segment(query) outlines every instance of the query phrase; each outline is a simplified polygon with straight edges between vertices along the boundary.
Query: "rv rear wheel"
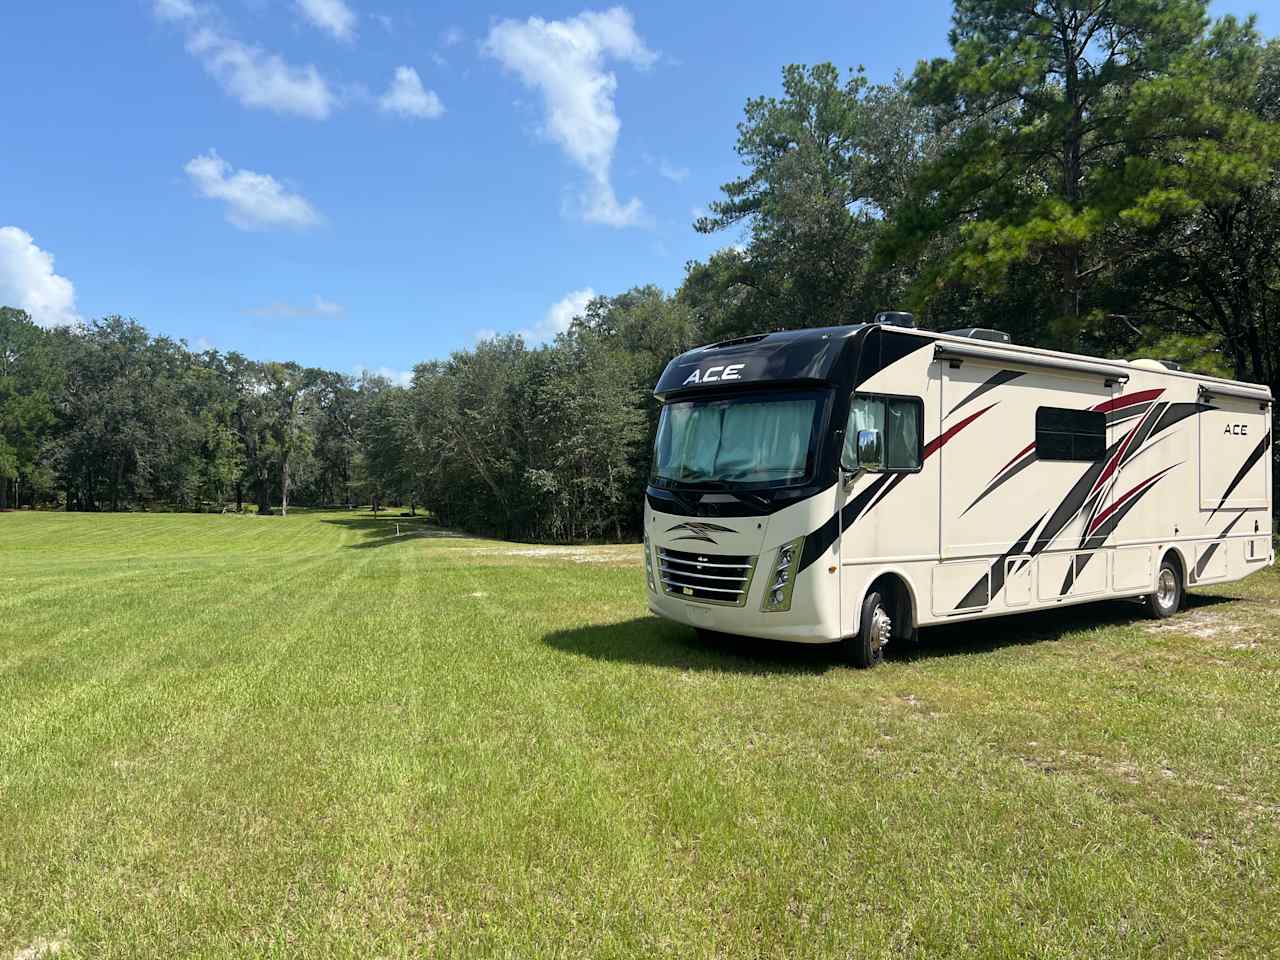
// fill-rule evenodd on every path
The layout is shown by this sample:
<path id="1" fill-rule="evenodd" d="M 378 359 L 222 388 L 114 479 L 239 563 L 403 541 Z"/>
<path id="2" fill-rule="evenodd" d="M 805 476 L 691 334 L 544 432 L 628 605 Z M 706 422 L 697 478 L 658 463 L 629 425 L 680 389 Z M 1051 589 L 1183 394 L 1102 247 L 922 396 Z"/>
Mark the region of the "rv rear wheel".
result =
<path id="1" fill-rule="evenodd" d="M 1167 557 L 1162 563 L 1156 579 L 1156 590 L 1145 599 L 1149 614 L 1156 619 L 1165 619 L 1177 612 L 1183 602 L 1183 587 L 1181 574 L 1176 563 Z"/>
<path id="2" fill-rule="evenodd" d="M 892 634 L 892 620 L 880 591 L 871 591 L 863 602 L 859 634 L 841 641 L 846 658 L 856 667 L 864 669 L 873 667 L 882 661 L 885 647 Z"/>

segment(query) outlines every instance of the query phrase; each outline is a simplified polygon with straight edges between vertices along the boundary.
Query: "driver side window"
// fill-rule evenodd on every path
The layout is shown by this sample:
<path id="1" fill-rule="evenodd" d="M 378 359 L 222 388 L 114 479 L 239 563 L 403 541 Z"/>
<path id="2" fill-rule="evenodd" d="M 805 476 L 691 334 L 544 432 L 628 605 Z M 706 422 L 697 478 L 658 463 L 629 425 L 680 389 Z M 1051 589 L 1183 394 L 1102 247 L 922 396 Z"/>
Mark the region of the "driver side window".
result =
<path id="1" fill-rule="evenodd" d="M 845 432 L 841 461 L 846 467 L 860 466 L 858 446 L 860 433 L 875 431 L 879 434 L 883 465 L 875 469 L 886 471 L 913 471 L 920 468 L 922 460 L 921 433 L 923 415 L 922 402 L 917 399 L 858 394 L 853 397 Z"/>

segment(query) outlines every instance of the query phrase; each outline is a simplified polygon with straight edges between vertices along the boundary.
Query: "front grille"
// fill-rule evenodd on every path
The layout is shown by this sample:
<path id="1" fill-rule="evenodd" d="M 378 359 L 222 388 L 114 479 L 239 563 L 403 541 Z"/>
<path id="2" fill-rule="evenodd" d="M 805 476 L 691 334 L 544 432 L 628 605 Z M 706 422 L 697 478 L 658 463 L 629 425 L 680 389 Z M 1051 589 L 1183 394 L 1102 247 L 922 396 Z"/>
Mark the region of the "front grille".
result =
<path id="1" fill-rule="evenodd" d="M 752 556 L 694 553 L 658 547 L 659 573 L 663 589 L 667 594 L 689 600 L 738 606 L 744 606 L 757 558 Z"/>

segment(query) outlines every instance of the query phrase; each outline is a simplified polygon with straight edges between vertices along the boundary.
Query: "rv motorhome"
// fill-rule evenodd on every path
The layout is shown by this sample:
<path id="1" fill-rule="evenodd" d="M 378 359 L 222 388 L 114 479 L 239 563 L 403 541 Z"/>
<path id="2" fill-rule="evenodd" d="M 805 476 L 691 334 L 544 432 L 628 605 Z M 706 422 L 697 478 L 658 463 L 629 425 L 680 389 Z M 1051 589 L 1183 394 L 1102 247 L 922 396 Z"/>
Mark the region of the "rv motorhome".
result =
<path id="1" fill-rule="evenodd" d="M 662 406 L 644 515 L 648 607 L 656 614 L 702 631 L 810 643 L 840 642 L 855 665 L 873 666 L 891 641 L 913 638 L 917 627 L 1113 598 L 1144 598 L 1152 615 L 1164 618 L 1179 610 L 1186 586 L 1239 579 L 1274 562 L 1271 528 L 1271 391 L 1266 387 L 1194 375 L 1157 360 L 1111 361 L 1013 345 L 996 331 L 968 330 L 945 335 L 911 328 L 909 315 L 889 314 L 876 323 L 748 336 L 691 350 L 670 362 L 654 390 Z"/>

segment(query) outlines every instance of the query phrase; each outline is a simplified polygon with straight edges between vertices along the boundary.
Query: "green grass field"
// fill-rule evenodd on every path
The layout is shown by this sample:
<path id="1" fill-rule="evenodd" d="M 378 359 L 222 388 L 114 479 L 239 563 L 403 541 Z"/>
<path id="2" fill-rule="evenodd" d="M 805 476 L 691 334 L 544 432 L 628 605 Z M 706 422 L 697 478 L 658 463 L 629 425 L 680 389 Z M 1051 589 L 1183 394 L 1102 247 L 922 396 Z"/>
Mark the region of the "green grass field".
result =
<path id="1" fill-rule="evenodd" d="M 330 956 L 693 957 L 1212 957 L 1280 955 L 1280 577 L 1273 571 L 1193 596 L 1191 609 L 1157 628 L 1130 602 L 927 631 L 920 646 L 871 672 L 851 671 L 823 649 L 698 644 L 689 632 L 646 616 L 638 547 L 536 548 L 421 531 L 395 538 L 392 521 L 332 512 L 282 517 L 0 514 L 0 957 Z"/>

